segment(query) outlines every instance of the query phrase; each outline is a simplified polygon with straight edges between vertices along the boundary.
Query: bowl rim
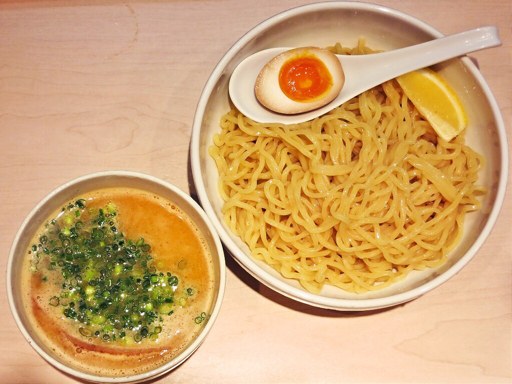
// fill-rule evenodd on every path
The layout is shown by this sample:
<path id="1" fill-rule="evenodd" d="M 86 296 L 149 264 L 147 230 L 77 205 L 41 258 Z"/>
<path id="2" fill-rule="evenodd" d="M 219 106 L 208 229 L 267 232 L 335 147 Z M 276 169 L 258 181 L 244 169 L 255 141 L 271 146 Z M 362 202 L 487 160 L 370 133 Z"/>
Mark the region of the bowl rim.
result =
<path id="1" fill-rule="evenodd" d="M 484 227 L 475 241 L 464 255 L 446 271 L 418 287 L 382 298 L 369 298 L 355 299 L 333 298 L 314 294 L 292 286 L 261 268 L 251 256 L 242 251 L 227 232 L 210 203 L 203 179 L 201 164 L 201 148 L 200 137 L 203 119 L 209 97 L 226 66 L 248 42 L 262 32 L 290 18 L 305 13 L 320 11 L 346 9 L 356 11 L 371 11 L 398 19 L 428 34 L 434 39 L 444 36 L 440 31 L 413 16 L 395 9 L 371 3 L 342 1 L 340 2 L 322 2 L 299 6 L 281 12 L 264 20 L 252 28 L 233 44 L 220 60 L 212 72 L 203 89 L 197 106 L 192 128 L 191 141 L 191 160 L 193 180 L 196 186 L 196 192 L 203 208 L 210 217 L 228 251 L 233 257 L 248 273 L 271 289 L 294 300 L 316 307 L 345 311 L 354 311 L 373 310 L 398 305 L 412 300 L 441 285 L 459 272 L 475 255 L 490 233 L 497 219 L 504 200 L 508 174 L 508 147 L 504 122 L 498 105 L 487 83 L 473 62 L 467 56 L 461 59 L 465 67 L 480 86 L 489 103 L 496 125 L 501 153 L 501 166 L 495 202 Z"/>
<path id="2" fill-rule="evenodd" d="M 7 295 L 11 313 L 19 330 L 32 348 L 49 363 L 61 371 L 74 377 L 91 382 L 106 383 L 134 383 L 156 378 L 176 368 L 188 359 L 202 344 L 211 330 L 219 314 L 225 293 L 226 279 L 226 270 L 224 250 L 222 244 L 215 227 L 200 205 L 189 195 L 172 183 L 148 174 L 140 172 L 118 170 L 116 171 L 103 171 L 91 173 L 74 178 L 55 188 L 37 203 L 26 216 L 16 233 L 9 251 L 6 274 Z M 214 300 L 210 317 L 203 329 L 192 342 L 175 357 L 169 361 L 149 371 L 133 375 L 114 377 L 91 374 L 77 370 L 61 362 L 52 356 L 39 346 L 24 325 L 19 315 L 13 291 L 12 276 L 14 272 L 13 268 L 18 244 L 27 227 L 42 208 L 62 192 L 82 183 L 93 180 L 111 177 L 125 179 L 136 179 L 155 184 L 166 189 L 180 197 L 201 218 L 211 237 L 218 256 L 219 274 L 218 291 Z"/>

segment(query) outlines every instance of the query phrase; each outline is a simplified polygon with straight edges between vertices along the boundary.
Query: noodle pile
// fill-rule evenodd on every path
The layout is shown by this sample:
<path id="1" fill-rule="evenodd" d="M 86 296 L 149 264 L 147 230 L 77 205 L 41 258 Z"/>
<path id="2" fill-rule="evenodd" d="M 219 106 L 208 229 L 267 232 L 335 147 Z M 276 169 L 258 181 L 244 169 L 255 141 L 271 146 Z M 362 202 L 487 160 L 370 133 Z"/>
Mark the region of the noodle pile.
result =
<path id="1" fill-rule="evenodd" d="M 478 197 L 485 192 L 476 183 L 483 158 L 465 144 L 463 134 L 448 142 L 442 140 L 408 100 L 396 81 L 391 80 L 362 94 L 325 115 L 308 122 L 292 125 L 255 123 L 234 109 L 222 117 L 220 133 L 215 136 L 210 152 L 218 168 L 225 221 L 231 230 L 242 238 L 255 258 L 263 260 L 287 278 L 298 280 L 304 288 L 312 292 L 319 292 L 326 283 L 351 292 L 362 292 L 383 288 L 402 278 L 411 271 L 434 267 L 445 262 L 447 253 L 460 240 L 465 213 L 480 208 Z M 368 49 L 361 44 L 348 54 L 365 53 Z M 337 53 L 348 53 L 340 47 L 335 46 Z"/>

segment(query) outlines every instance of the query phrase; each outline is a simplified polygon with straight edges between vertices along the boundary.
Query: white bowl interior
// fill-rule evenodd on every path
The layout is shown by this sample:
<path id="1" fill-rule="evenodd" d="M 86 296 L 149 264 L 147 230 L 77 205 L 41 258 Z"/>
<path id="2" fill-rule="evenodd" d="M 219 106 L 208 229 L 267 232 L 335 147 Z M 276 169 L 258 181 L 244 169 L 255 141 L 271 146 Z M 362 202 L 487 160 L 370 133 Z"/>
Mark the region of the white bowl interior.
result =
<path id="1" fill-rule="evenodd" d="M 85 380 L 97 382 L 138 382 L 159 376 L 175 368 L 187 359 L 202 343 L 213 325 L 219 312 L 224 293 L 225 279 L 225 261 L 222 245 L 213 226 L 197 203 L 189 196 L 174 186 L 151 176 L 132 172 L 114 171 L 116 172 L 102 172 L 89 175 L 71 181 L 53 191 L 40 202 L 27 217 L 20 228 L 13 243 L 9 257 L 7 274 L 8 292 L 10 305 L 17 324 L 24 336 L 34 349 L 45 359 L 54 366 L 67 373 Z M 200 334 L 191 344 L 172 360 L 156 369 L 140 374 L 127 377 L 101 377 L 81 372 L 67 366 L 55 356 L 51 349 L 46 346 L 37 335 L 24 311 L 20 292 L 21 272 L 26 250 L 35 232 L 47 219 L 51 214 L 78 195 L 102 188 L 121 187 L 137 188 L 157 194 L 173 202 L 183 210 L 194 222 L 204 235 L 211 253 L 215 283 L 215 293 L 210 310 L 211 316 Z"/>
<path id="2" fill-rule="evenodd" d="M 295 8 L 277 15 L 259 24 L 240 39 L 225 55 L 214 70 L 204 89 L 197 108 L 192 134 L 191 149 L 192 171 L 199 198 L 204 209 L 211 218 L 227 248 L 241 266 L 260 281 L 276 291 L 295 300 L 315 306 L 340 310 L 367 310 L 391 306 L 413 299 L 441 284 L 459 271 L 474 255 L 489 233 L 496 219 L 503 200 L 506 183 L 508 161 L 506 137 L 503 121 L 497 104 L 487 85 L 475 66 L 468 58 L 451 60 L 436 67 L 458 92 L 469 114 L 467 143 L 486 157 L 486 164 L 480 175 L 480 182 L 489 189 L 483 200 L 483 207 L 479 212 L 468 215 L 463 239 L 450 255 L 448 262 L 439 268 L 421 272 L 413 272 L 404 280 L 380 291 L 363 294 L 352 294 L 333 287 L 325 287 L 319 295 L 306 292 L 297 282 L 284 278 L 263 262 L 253 259 L 250 255 L 247 246 L 225 226 L 221 213 L 222 201 L 218 192 L 218 173 L 214 162 L 207 152 L 214 135 L 220 131 L 219 122 L 221 116 L 229 110 L 228 84 L 230 73 L 243 58 L 262 49 L 280 46 L 327 46 L 339 42 L 346 46 L 354 46 L 359 38 L 364 38 L 371 48 L 381 50 L 388 50 L 426 41 L 443 35 L 432 27 L 412 17 L 391 9 L 369 4 L 353 2 L 332 2 L 313 4 Z"/>

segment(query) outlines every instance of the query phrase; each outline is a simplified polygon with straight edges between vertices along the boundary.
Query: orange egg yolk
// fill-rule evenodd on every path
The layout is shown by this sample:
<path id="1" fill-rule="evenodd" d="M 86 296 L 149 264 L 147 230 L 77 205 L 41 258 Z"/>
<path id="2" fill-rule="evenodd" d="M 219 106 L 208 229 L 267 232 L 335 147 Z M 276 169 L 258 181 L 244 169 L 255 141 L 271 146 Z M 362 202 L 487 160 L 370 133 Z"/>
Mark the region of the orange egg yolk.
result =
<path id="1" fill-rule="evenodd" d="M 314 56 L 303 56 L 290 59 L 282 65 L 279 75 L 279 85 L 284 94 L 289 98 L 296 101 L 305 102 L 311 101 L 317 98 L 326 92 L 332 85 L 332 77 L 326 66 L 321 60 Z"/>

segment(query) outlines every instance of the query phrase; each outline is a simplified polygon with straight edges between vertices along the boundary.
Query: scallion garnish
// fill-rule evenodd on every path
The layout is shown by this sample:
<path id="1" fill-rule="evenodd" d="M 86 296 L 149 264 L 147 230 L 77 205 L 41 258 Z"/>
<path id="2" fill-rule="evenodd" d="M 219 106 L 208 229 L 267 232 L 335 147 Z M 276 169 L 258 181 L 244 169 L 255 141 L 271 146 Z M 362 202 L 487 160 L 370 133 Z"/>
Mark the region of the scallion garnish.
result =
<path id="1" fill-rule="evenodd" d="M 39 244 L 31 246 L 33 266 L 37 271 L 41 264 L 47 265 L 49 270 L 62 275 L 61 297 L 53 296 L 48 304 L 56 307 L 61 305 L 63 315 L 81 324 L 78 329 L 80 334 L 85 337 L 97 337 L 106 342 L 130 337 L 138 343 L 145 338 L 156 338 L 162 331 L 162 316 L 170 316 L 174 311 L 176 304 L 184 305 L 183 296 L 176 302 L 174 295 L 179 283 L 178 277 L 169 272 L 160 272 L 153 264 L 150 245 L 142 238 L 134 240 L 126 238 L 119 228 L 117 221 L 117 208 L 111 203 L 100 209 L 87 208 L 85 199 L 80 199 L 63 207 L 61 215 L 48 223 L 44 234 L 39 237 Z M 191 296 L 194 292 L 192 288 L 187 288 L 185 296 Z M 42 258 L 46 258 L 47 263 L 38 263 Z"/>

